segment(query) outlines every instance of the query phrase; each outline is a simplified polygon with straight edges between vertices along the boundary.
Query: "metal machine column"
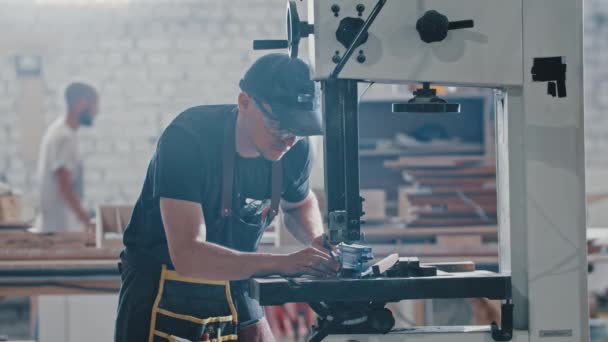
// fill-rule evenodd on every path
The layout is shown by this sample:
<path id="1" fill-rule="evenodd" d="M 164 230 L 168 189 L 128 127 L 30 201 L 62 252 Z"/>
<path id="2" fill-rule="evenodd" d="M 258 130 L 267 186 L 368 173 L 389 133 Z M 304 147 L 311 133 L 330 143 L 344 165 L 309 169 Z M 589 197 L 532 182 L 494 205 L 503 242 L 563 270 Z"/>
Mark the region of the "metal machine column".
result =
<path id="1" fill-rule="evenodd" d="M 323 109 L 325 128 L 324 154 L 325 160 L 325 186 L 327 197 L 327 211 L 330 241 L 335 244 L 342 241 L 353 242 L 360 240 L 360 218 L 362 213 L 359 186 L 358 122 L 358 105 L 357 82 L 353 80 L 322 81 L 323 97 Z"/>

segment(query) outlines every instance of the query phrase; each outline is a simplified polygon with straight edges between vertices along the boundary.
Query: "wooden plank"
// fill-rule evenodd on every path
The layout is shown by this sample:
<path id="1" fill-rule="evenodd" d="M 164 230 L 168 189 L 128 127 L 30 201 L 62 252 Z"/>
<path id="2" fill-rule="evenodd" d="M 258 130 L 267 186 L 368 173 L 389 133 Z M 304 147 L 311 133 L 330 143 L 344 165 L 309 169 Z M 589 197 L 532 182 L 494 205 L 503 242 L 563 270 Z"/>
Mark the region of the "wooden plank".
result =
<path id="1" fill-rule="evenodd" d="M 421 266 L 431 266 L 436 268 L 441 271 L 452 273 L 465 272 L 474 272 L 476 269 L 475 264 L 471 261 L 463 261 L 459 262 L 447 262 L 425 263 Z"/>
<path id="2" fill-rule="evenodd" d="M 369 148 L 361 149 L 359 152 L 361 157 L 382 157 L 399 156 L 408 157 L 412 156 L 445 155 L 451 155 L 458 154 L 458 155 L 479 153 L 483 153 L 483 147 L 481 144 L 469 143 L 454 143 L 450 142 L 450 143 L 413 146 L 409 146 L 406 148 L 392 147 L 374 148 L 376 149 Z"/>
<path id="3" fill-rule="evenodd" d="M 468 218 L 471 219 L 486 218 L 490 221 L 496 221 L 497 217 L 497 212 L 484 210 L 483 214 L 486 215 L 482 217 L 476 210 L 470 209 L 471 210 L 455 211 L 429 212 L 419 212 L 415 213 L 415 219 L 410 222 L 416 222 L 416 220 L 441 219 L 464 219 Z"/>
<path id="4" fill-rule="evenodd" d="M 408 170 L 405 172 L 415 178 L 420 177 L 464 177 L 491 176 L 495 177 L 496 173 L 495 165 L 483 165 L 481 166 L 475 166 L 456 169 L 434 169 L 432 168 L 427 170 L 421 169 Z"/>
<path id="5" fill-rule="evenodd" d="M 472 225 L 470 226 L 481 225 L 495 224 L 497 223 L 495 219 L 490 219 L 489 222 L 483 219 L 479 218 L 431 218 L 425 218 L 423 219 L 415 219 L 408 223 L 408 227 L 414 228 L 415 227 L 421 228 L 428 227 L 440 227 L 455 226 Z"/>
<path id="6" fill-rule="evenodd" d="M 459 199 L 455 199 L 443 202 L 429 203 L 413 203 L 409 211 L 423 213 L 428 212 L 430 213 L 435 212 L 439 213 L 446 212 L 467 212 L 471 211 L 472 207 L 470 204 L 463 201 Z M 492 211 L 497 212 L 497 207 L 496 202 L 482 201 L 484 202 L 475 203 L 482 208 L 487 211 Z"/>
<path id="7" fill-rule="evenodd" d="M 443 186 L 452 185 L 456 186 L 463 185 L 493 184 L 495 184 L 495 176 L 489 177 L 478 177 L 473 179 L 465 178 L 441 178 L 423 177 L 419 177 L 415 178 L 415 183 L 419 184 L 422 186 Z"/>
<path id="8" fill-rule="evenodd" d="M 68 295 L 83 294 L 106 293 L 118 293 L 120 286 L 120 280 L 118 276 L 114 279 L 90 281 L 83 280 L 67 281 L 63 281 L 59 283 L 46 285 L 41 285 L 36 283 L 32 283 L 29 285 L 25 282 L 20 282 L 20 286 L 4 286 L 0 281 L 0 297 L 4 297 L 50 295 Z"/>
<path id="9" fill-rule="evenodd" d="M 93 259 L 97 260 L 102 259 L 108 259 L 117 260 L 123 248 L 122 247 L 114 248 L 105 248 L 84 247 L 80 248 L 32 248 L 18 249 L 12 248 L 8 249 L 4 248 L 0 249 L 0 261 L 7 260 L 30 260 L 34 261 L 47 260 L 89 260 Z"/>
<path id="10" fill-rule="evenodd" d="M 394 253 L 377 262 L 373 265 L 372 266 L 372 271 L 375 276 L 379 276 L 386 272 L 389 269 L 396 264 L 399 259 L 399 255 L 396 253 Z"/>
<path id="11" fill-rule="evenodd" d="M 458 168 L 467 167 L 477 163 L 476 165 L 480 165 L 484 161 L 483 157 L 474 156 L 470 157 L 460 156 L 438 156 L 424 157 L 404 157 L 394 160 L 388 160 L 383 163 L 386 168 L 404 169 L 417 168 Z"/>
<path id="12" fill-rule="evenodd" d="M 467 193 L 459 194 L 455 192 L 451 193 L 439 194 L 427 194 L 423 193 L 419 194 L 407 194 L 406 196 L 408 201 L 413 205 L 428 205 L 448 203 L 455 204 L 469 203 L 471 202 L 496 205 L 497 201 L 496 193 Z"/>
<path id="13" fill-rule="evenodd" d="M 4 230 L 0 232 L 0 250 L 39 248 L 54 249 L 63 249 L 82 248 L 94 245 L 94 236 L 92 232 L 41 233 L 33 233 L 23 230 Z"/>
<path id="14" fill-rule="evenodd" d="M 430 218 L 455 217 L 466 217 L 470 216 L 479 217 L 481 212 L 489 217 L 493 216 L 496 217 L 497 213 L 497 208 L 489 205 L 481 204 L 476 204 L 475 206 L 449 205 L 448 204 L 444 205 L 438 204 L 440 205 L 411 206 L 408 210 L 408 218 Z"/>
<path id="15" fill-rule="evenodd" d="M 461 246 L 479 246 L 483 244 L 481 235 L 470 234 L 472 235 L 438 235 L 436 238 L 436 242 L 438 246 L 452 246 L 456 245 Z"/>
<path id="16" fill-rule="evenodd" d="M 9 270 L 20 269 L 24 270 L 31 269 L 68 269 L 77 268 L 100 269 L 104 269 L 116 267 L 119 258 L 113 255 L 109 255 L 104 259 L 74 259 L 34 260 L 0 260 L 0 270 Z"/>
<path id="17" fill-rule="evenodd" d="M 450 193 L 461 192 L 466 194 L 471 193 L 487 194 L 496 193 L 496 188 L 495 183 L 491 184 L 487 184 L 460 184 L 456 186 L 454 185 L 438 185 L 428 186 L 424 189 L 430 194 L 435 194 Z"/>

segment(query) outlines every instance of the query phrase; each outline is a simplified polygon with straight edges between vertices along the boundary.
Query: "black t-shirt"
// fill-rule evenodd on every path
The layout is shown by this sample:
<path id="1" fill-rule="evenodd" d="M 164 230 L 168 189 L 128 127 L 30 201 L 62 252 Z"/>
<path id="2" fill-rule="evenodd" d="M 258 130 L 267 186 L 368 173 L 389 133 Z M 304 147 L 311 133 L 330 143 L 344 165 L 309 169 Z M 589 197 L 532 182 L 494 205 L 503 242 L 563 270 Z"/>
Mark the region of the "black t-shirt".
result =
<path id="1" fill-rule="evenodd" d="M 160 212 L 160 197 L 177 199 L 200 203 L 203 209 L 205 224 L 209 227 L 220 219 L 222 179 L 222 168 L 225 120 L 234 119 L 237 109 L 235 105 L 196 106 L 179 114 L 161 135 L 156 150 L 149 165 L 141 194 L 135 206 L 133 214 L 124 234 L 124 243 L 128 254 L 136 254 L 140 257 L 151 258 L 155 261 L 171 265 L 165 233 Z M 281 159 L 283 171 L 282 198 L 289 202 L 298 202 L 304 199 L 310 190 L 308 182 L 312 161 L 308 138 L 298 141 Z M 265 200 L 271 197 L 271 163 L 262 157 L 252 158 L 244 158 L 237 155 L 235 162 L 235 190 L 244 198 Z"/>

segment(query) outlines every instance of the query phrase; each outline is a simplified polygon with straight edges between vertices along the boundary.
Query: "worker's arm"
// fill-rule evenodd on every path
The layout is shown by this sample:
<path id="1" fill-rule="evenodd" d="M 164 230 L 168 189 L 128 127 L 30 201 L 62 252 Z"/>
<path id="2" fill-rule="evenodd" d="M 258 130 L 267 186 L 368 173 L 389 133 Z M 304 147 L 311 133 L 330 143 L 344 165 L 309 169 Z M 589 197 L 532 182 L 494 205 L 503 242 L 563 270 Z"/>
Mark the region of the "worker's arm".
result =
<path id="1" fill-rule="evenodd" d="M 56 179 L 58 183 L 59 190 L 64 200 L 79 219 L 83 224 L 87 225 L 90 223 L 90 219 L 88 215 L 81 205 L 80 200 L 78 196 L 75 192 L 72 185 L 72 177 L 71 173 L 68 169 L 64 167 L 59 167 L 55 172 Z"/>
<path id="2" fill-rule="evenodd" d="M 317 199 L 315 195 L 312 191 L 309 191 L 307 196 L 302 201 L 295 203 L 288 202 L 284 200 L 281 201 L 281 208 L 283 212 L 283 217 L 284 223 L 288 231 L 299 241 L 305 244 L 310 244 L 319 239 L 324 232 L 322 218 Z"/>
<path id="3" fill-rule="evenodd" d="M 320 277 L 333 276 L 338 267 L 326 252 L 313 248 L 307 248 L 288 255 L 279 255 L 267 253 L 248 253 L 236 251 L 216 244 L 198 240 L 199 230 L 203 222 L 201 205 L 195 202 L 160 197 L 160 206 L 162 219 L 167 238 L 171 260 L 177 272 L 184 276 L 205 278 L 211 280 L 237 280 L 257 276 L 273 274 L 293 275 L 308 274 Z"/>

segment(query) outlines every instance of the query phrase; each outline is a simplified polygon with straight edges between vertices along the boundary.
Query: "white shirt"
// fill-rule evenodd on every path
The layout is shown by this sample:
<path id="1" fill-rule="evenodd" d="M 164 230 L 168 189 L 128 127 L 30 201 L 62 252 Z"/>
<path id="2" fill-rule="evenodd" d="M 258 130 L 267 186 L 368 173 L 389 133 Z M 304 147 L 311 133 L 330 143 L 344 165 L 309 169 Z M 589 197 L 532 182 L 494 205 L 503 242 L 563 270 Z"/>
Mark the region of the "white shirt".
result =
<path id="1" fill-rule="evenodd" d="M 39 232 L 63 232 L 84 231 L 84 226 L 64 199 L 60 191 L 58 179 L 56 173 L 59 168 L 66 168 L 72 176 L 72 187 L 81 200 L 83 193 L 83 165 L 79 150 L 76 131 L 67 125 L 65 117 L 61 116 L 48 127 L 41 143 L 37 172 L 37 177 L 40 188 L 40 212 L 32 230 Z"/>

